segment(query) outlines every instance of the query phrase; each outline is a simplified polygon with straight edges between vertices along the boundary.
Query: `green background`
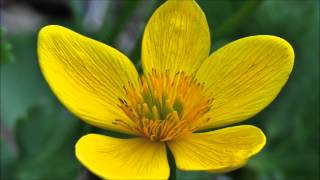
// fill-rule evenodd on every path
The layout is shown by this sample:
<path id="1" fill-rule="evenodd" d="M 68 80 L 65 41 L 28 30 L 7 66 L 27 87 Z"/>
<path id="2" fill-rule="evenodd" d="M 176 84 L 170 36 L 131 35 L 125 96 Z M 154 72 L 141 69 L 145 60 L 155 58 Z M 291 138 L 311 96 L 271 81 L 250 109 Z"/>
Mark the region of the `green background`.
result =
<path id="1" fill-rule="evenodd" d="M 319 40 L 319 1 L 275 0 L 254 1 L 210 0 L 197 0 L 207 17 L 212 35 L 213 51 L 227 43 L 242 37 L 259 34 L 269 34 L 279 36 L 287 40 L 293 47 L 295 51 L 295 65 L 288 82 L 274 102 L 259 114 L 241 124 L 254 124 L 264 130 L 268 140 L 267 144 L 263 151 L 250 160 L 247 166 L 238 170 L 224 174 L 212 174 L 201 172 L 177 172 L 177 179 L 259 179 L 263 180 L 302 179 L 319 179 Z M 36 41 L 39 28 L 17 34 L 6 32 L 6 27 L 1 27 L 1 139 L 0 143 L 1 153 L 1 179 L 39 180 L 44 179 L 96 179 L 96 177 L 85 170 L 75 158 L 74 153 L 74 145 L 81 136 L 90 132 L 104 133 L 110 135 L 118 136 L 118 134 L 97 129 L 86 124 L 69 113 L 58 101 L 53 95 L 43 78 L 38 66 L 36 51 Z M 81 33 L 104 42 L 126 53 L 141 71 L 139 63 L 141 39 L 144 25 L 152 13 L 163 1 L 149 0 L 134 1 L 130 0 L 118 2 L 109 0 L 109 5 L 102 26 L 94 32 L 83 26 L 86 2 L 81 0 L 69 1 L 67 6 L 71 11 L 71 17 L 48 16 L 42 26 L 49 24 L 60 24 Z M 121 45 L 121 38 L 133 32 L 135 34 L 129 39 L 134 45 L 132 49 Z"/>

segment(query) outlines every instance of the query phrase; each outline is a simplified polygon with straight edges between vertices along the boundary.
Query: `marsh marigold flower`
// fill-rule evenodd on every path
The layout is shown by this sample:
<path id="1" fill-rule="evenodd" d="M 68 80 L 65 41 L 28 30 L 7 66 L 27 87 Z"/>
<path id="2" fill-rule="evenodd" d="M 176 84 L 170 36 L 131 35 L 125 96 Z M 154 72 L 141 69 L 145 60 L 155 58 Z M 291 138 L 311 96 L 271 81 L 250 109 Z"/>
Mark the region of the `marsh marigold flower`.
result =
<path id="1" fill-rule="evenodd" d="M 134 138 L 122 139 L 96 134 L 85 135 L 77 142 L 75 152 L 80 162 L 98 176 L 108 179 L 168 179 L 169 169 L 166 146 L 171 150 L 178 168 L 182 170 L 191 170 L 217 172 L 226 172 L 243 166 L 249 158 L 259 152 L 265 144 L 266 140 L 265 136 L 259 128 L 249 125 L 239 125 L 202 133 L 199 130 L 222 127 L 245 120 L 255 115 L 273 101 L 287 80 L 293 66 L 294 52 L 289 43 L 278 37 L 267 35 L 259 35 L 243 38 L 230 43 L 210 55 L 210 34 L 205 15 L 194 0 L 183 1 L 169 0 L 157 9 L 148 22 L 144 32 L 142 43 L 142 59 L 143 75 L 140 76 L 132 63 L 124 54 L 109 46 L 83 36 L 63 27 L 55 25 L 46 26 L 39 32 L 38 47 L 39 62 L 45 78 L 55 94 L 68 109 L 81 119 L 93 126 L 134 135 Z"/>

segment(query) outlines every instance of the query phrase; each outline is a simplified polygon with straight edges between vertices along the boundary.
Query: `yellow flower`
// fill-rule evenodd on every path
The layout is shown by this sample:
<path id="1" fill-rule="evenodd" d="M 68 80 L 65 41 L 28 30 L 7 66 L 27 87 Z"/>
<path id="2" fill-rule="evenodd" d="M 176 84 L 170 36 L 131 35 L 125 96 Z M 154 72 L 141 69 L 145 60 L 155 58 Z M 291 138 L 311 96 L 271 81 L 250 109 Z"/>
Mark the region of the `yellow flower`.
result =
<path id="1" fill-rule="evenodd" d="M 287 80 L 293 66 L 294 52 L 289 43 L 278 37 L 266 35 L 251 36 L 237 40 L 221 48 L 209 56 L 210 46 L 210 34 L 205 15 L 194 0 L 184 1 L 169 0 L 157 9 L 150 19 L 145 30 L 142 43 L 142 63 L 144 75 L 139 77 L 137 70 L 127 57 L 112 47 L 83 36 L 63 27 L 55 25 L 46 26 L 39 32 L 38 52 L 41 69 L 48 83 L 55 94 L 67 108 L 77 116 L 91 125 L 106 129 L 135 135 L 135 138 L 121 139 L 95 134 L 84 135 L 77 143 L 75 153 L 82 164 L 99 176 L 108 179 L 168 179 L 169 173 L 166 146 L 172 151 L 177 167 L 182 170 L 195 170 L 215 172 L 226 172 L 243 166 L 249 158 L 259 152 L 265 144 L 266 140 L 265 136 L 259 128 L 249 125 L 240 125 L 198 134 L 196 131 L 225 126 L 245 120 L 255 115 L 273 101 Z"/>

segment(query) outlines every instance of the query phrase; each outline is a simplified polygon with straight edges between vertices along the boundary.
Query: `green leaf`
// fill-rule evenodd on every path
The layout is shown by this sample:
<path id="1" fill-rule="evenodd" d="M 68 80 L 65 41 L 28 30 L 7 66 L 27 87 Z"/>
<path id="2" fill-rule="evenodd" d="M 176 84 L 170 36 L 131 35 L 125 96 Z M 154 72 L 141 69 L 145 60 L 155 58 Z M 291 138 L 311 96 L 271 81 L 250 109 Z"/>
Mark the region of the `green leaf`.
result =
<path id="1" fill-rule="evenodd" d="M 68 1 L 68 2 L 71 9 L 72 14 L 74 23 L 78 28 L 81 28 L 82 24 L 82 20 L 84 16 L 85 5 L 86 1 L 72 0 Z"/>
<path id="2" fill-rule="evenodd" d="M 181 180 L 190 179 L 190 180 L 197 179 L 206 180 L 210 180 L 214 179 L 217 175 L 212 173 L 200 172 L 185 171 L 177 170 L 177 172 L 176 176 L 177 180 Z"/>
<path id="3" fill-rule="evenodd" d="M 217 38 L 224 37 L 233 33 L 235 33 L 239 26 L 243 24 L 255 11 L 259 6 L 261 4 L 261 0 L 246 0 L 248 1 L 244 1 L 243 5 L 229 18 L 221 25 L 221 27 L 217 29 L 217 30 L 214 34 Z"/>
<path id="4" fill-rule="evenodd" d="M 25 35 L 21 36 L 17 35 L 13 37 L 8 37 L 8 38 L 14 47 L 13 52 L 17 60 L 18 61 L 1 66 L 1 74 L 0 78 L 1 82 L 0 90 L 1 96 L 0 100 L 1 104 L 1 119 L 10 129 L 14 128 L 16 120 L 20 117 L 24 116 L 29 108 L 29 107 L 47 102 L 53 96 L 48 86 L 44 80 L 39 68 L 36 53 L 36 33 L 31 35 Z"/>
<path id="5" fill-rule="evenodd" d="M 261 177 L 272 179 L 276 176 L 280 179 L 289 179 L 293 178 L 302 179 L 319 179 L 319 145 L 315 142 L 320 142 L 319 133 L 319 50 L 319 1 L 309 1 L 305 2 L 297 1 L 265 1 L 258 10 L 255 16 L 251 21 L 255 23 L 243 26 L 241 31 L 247 34 L 251 34 L 259 32 L 261 34 L 273 34 L 281 37 L 287 40 L 293 47 L 295 51 L 295 63 L 293 71 L 286 86 L 284 88 L 277 99 L 265 110 L 253 119 L 259 119 L 259 126 L 265 130 L 268 140 L 265 150 L 251 161 L 249 166 L 260 174 Z"/>
<path id="6" fill-rule="evenodd" d="M 197 2 L 201 8 L 204 12 L 207 18 L 210 29 L 211 34 L 215 32 L 221 25 L 225 23 L 226 19 L 227 19 L 232 16 L 233 12 L 238 8 L 234 8 L 233 5 L 234 2 L 230 1 L 231 0 L 218 1 L 198 0 Z M 213 37 L 214 39 L 216 38 L 214 37 Z"/>
<path id="7" fill-rule="evenodd" d="M 111 21 L 114 21 L 114 24 L 110 24 L 110 17 L 106 17 L 103 25 L 99 33 L 100 37 L 97 37 L 101 40 L 105 42 L 108 42 L 109 45 L 114 45 L 116 39 L 126 26 L 133 13 L 134 13 L 139 2 L 140 1 L 135 1 L 127 0 L 120 2 L 116 1 L 112 1 L 111 4 L 112 10 L 110 7 L 109 11 L 116 11 L 113 13 L 117 15 L 112 18 L 116 19 Z M 108 34 L 105 33 L 108 32 Z"/>
<path id="8" fill-rule="evenodd" d="M 17 163 L 15 174 L 17 179 L 50 179 L 54 177 L 57 179 L 76 178 L 79 174 L 81 168 L 80 163 L 75 159 L 74 148 L 76 141 L 85 133 L 85 127 L 83 127 L 79 121 L 74 118 L 62 107 L 54 102 L 54 105 L 48 104 L 42 107 L 36 106 L 31 109 L 26 117 L 19 120 L 16 127 L 16 135 L 19 152 L 19 159 Z"/>
<path id="9" fill-rule="evenodd" d="M 17 154 L 16 150 L 9 146 L 8 144 L 4 143 L 2 139 L 0 141 L 0 169 L 1 167 L 0 179 L 12 179 L 14 178 L 13 173 L 14 175 L 14 171 L 13 171 L 15 166 L 14 166 L 17 161 Z"/>
<path id="10" fill-rule="evenodd" d="M 15 60 L 14 56 L 12 52 L 12 45 L 7 41 L 6 34 L 7 32 L 1 26 L 0 28 L 0 37 L 1 35 L 0 44 L 0 56 L 1 54 L 0 61 L 1 59 L 0 64 L 1 65 L 12 62 Z"/>

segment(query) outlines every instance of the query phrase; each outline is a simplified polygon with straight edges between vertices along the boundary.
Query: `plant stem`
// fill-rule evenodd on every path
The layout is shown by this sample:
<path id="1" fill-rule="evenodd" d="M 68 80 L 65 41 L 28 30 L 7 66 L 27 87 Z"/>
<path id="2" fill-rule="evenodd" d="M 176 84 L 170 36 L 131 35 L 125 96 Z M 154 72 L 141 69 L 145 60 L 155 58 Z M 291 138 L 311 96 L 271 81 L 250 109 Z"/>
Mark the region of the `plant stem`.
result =
<path id="1" fill-rule="evenodd" d="M 169 165 L 170 169 L 170 173 L 169 180 L 176 180 L 176 166 L 174 158 L 172 153 L 169 149 L 167 146 L 167 148 Z"/>

